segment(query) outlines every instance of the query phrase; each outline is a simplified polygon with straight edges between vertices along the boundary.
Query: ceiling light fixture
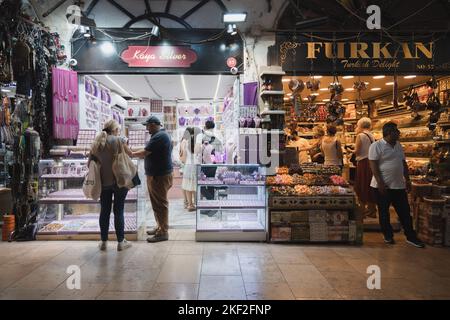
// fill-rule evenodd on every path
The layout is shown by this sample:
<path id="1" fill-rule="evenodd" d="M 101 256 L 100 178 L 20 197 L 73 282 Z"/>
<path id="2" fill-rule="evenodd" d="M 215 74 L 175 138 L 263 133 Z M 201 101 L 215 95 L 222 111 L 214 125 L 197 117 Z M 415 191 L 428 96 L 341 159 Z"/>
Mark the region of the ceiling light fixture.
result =
<path id="1" fill-rule="evenodd" d="M 318 76 L 313 75 L 312 78 L 315 79 L 320 79 L 323 77 L 320 75 L 316 75 Z"/>
<path id="2" fill-rule="evenodd" d="M 404 76 L 404 79 L 411 79 L 416 77 L 416 75 L 407 75 L 409 76 Z"/>
<path id="3" fill-rule="evenodd" d="M 351 79 L 355 77 L 353 76 L 349 75 L 351 76 L 344 76 L 341 78 L 346 79 Z"/>
<path id="4" fill-rule="evenodd" d="M 380 75 L 378 76 L 373 76 L 373 79 L 381 79 L 386 77 L 384 75 Z"/>
<path id="5" fill-rule="evenodd" d="M 318 90 L 323 91 L 328 91 L 328 88 L 321 88 Z"/>
<path id="6" fill-rule="evenodd" d="M 230 23 L 245 22 L 247 17 L 247 13 L 243 13 L 224 13 L 223 16 L 223 22 L 226 23 Z"/>
<path id="7" fill-rule="evenodd" d="M 157 25 L 153 25 L 152 29 L 151 30 L 150 34 L 155 37 L 159 37 L 160 31 L 159 32 L 159 27 Z"/>
<path id="8" fill-rule="evenodd" d="M 237 34 L 237 29 L 236 24 L 233 24 L 233 31 L 231 33 L 232 37 L 233 36 Z"/>
<path id="9" fill-rule="evenodd" d="M 292 93 L 287 93 L 287 96 L 292 96 Z"/>
<path id="10" fill-rule="evenodd" d="M 377 91 L 381 90 L 381 88 L 375 87 L 376 88 L 372 88 L 369 90 L 373 91 Z"/>
<path id="11" fill-rule="evenodd" d="M 319 93 L 311 93 L 312 96 L 319 96 Z"/>
<path id="12" fill-rule="evenodd" d="M 346 98 L 342 98 L 344 99 L 341 99 L 341 101 L 348 101 L 350 100 Z"/>
<path id="13" fill-rule="evenodd" d="M 133 95 L 131 94 L 121 86 L 108 75 L 105 75 L 106 78 L 110 81 L 118 88 L 124 93 L 125 93 L 126 96 L 133 97 Z"/>
<path id="14" fill-rule="evenodd" d="M 283 77 L 282 82 L 289 82 L 292 80 L 288 78 L 284 78 Z"/>
<path id="15" fill-rule="evenodd" d="M 324 99 L 321 101 L 325 102 L 330 101 L 330 99 Z"/>
<path id="16" fill-rule="evenodd" d="M 2 87 L 1 92 L 3 92 L 8 93 L 12 91 L 8 89 L 3 89 Z"/>
<path id="17" fill-rule="evenodd" d="M 394 82 L 387 82 L 386 85 L 394 85 Z"/>
<path id="18" fill-rule="evenodd" d="M 216 88 L 213 101 L 217 101 L 217 97 L 219 89 L 221 83 L 221 79 L 222 75 L 220 74 L 219 74 Z"/>
<path id="19" fill-rule="evenodd" d="M 346 88 L 345 91 L 354 91 L 354 88 Z"/>
<path id="20" fill-rule="evenodd" d="M 186 101 L 190 101 L 187 91 L 187 89 L 184 76 L 182 73 L 181 76 L 180 74 L 183 90 L 185 95 L 185 99 Z"/>

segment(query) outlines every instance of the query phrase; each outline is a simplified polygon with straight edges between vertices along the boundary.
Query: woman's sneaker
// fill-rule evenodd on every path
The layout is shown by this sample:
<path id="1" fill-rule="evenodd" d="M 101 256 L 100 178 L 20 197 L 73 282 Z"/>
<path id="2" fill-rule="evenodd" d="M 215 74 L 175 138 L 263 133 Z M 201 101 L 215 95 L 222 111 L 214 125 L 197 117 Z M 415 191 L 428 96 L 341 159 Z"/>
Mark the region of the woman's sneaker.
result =
<path id="1" fill-rule="evenodd" d="M 129 248 L 133 245 L 125 239 L 123 241 L 118 243 L 117 248 L 118 251 L 121 251 Z"/>
<path id="2" fill-rule="evenodd" d="M 99 249 L 102 251 L 106 251 L 107 247 L 107 243 L 106 241 L 102 241 L 99 245 Z"/>

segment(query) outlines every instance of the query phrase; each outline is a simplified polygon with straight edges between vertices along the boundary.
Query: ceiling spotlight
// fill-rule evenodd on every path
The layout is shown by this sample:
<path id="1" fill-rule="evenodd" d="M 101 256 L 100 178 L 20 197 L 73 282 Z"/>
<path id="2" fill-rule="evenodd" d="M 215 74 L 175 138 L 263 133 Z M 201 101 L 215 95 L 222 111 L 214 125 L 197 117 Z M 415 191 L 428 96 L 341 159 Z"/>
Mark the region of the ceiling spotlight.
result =
<path id="1" fill-rule="evenodd" d="M 231 33 L 232 37 L 233 36 L 237 34 L 237 28 L 235 24 L 233 24 L 233 31 Z"/>
<path id="2" fill-rule="evenodd" d="M 341 78 L 346 79 L 351 79 L 355 77 L 353 76 L 349 75 L 351 76 L 344 76 Z"/>
<path id="3" fill-rule="evenodd" d="M 373 79 L 381 79 L 386 77 L 384 75 L 380 75 L 378 76 L 374 76 Z"/>
<path id="4" fill-rule="evenodd" d="M 394 85 L 394 82 L 387 82 L 386 85 Z"/>
<path id="5" fill-rule="evenodd" d="M 407 75 L 409 76 L 404 76 L 405 79 L 411 79 L 417 77 L 414 75 Z"/>
<path id="6" fill-rule="evenodd" d="M 160 33 L 159 28 L 157 25 L 153 25 L 153 26 L 151 30 L 150 34 L 155 37 L 158 37 Z"/>
<path id="7" fill-rule="evenodd" d="M 320 75 L 315 75 L 317 76 L 313 75 L 312 78 L 315 79 L 320 79 L 323 77 Z"/>
<path id="8" fill-rule="evenodd" d="M 328 91 L 328 88 L 321 88 L 318 90 L 323 91 Z"/>
<path id="9" fill-rule="evenodd" d="M 90 38 L 91 36 L 90 28 L 88 27 L 86 27 L 83 33 L 83 36 L 86 38 Z"/>
<path id="10" fill-rule="evenodd" d="M 247 17 L 247 13 L 224 13 L 223 16 L 223 22 L 226 23 L 230 23 L 245 22 Z"/>
<path id="11" fill-rule="evenodd" d="M 319 93 L 311 93 L 312 96 L 319 96 Z"/>
<path id="12" fill-rule="evenodd" d="M 341 101 L 349 101 L 349 99 L 348 98 L 345 98 L 341 99 Z"/>
<path id="13" fill-rule="evenodd" d="M 382 89 L 377 87 L 376 88 L 372 88 L 369 90 L 374 91 L 378 91 Z"/>
<path id="14" fill-rule="evenodd" d="M 346 88 L 345 91 L 354 91 L 354 88 Z"/>

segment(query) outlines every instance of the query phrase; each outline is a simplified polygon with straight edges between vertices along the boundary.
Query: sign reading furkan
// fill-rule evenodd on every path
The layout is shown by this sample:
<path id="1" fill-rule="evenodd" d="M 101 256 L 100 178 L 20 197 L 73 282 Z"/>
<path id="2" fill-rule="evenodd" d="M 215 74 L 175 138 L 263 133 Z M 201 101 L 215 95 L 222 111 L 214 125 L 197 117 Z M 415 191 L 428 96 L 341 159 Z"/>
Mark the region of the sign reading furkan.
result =
<path id="1" fill-rule="evenodd" d="M 188 47 L 178 46 L 130 46 L 122 52 L 121 59 L 128 64 L 129 67 L 136 67 L 143 68 L 141 67 L 156 68 L 189 68 L 197 59 L 197 53 Z"/>
<path id="2" fill-rule="evenodd" d="M 301 35 L 293 39 L 282 35 L 277 35 L 277 44 L 269 49 L 270 64 L 282 66 L 284 71 L 291 72 L 306 72 L 350 74 L 358 73 L 367 74 L 412 73 L 416 74 L 445 73 L 450 72 L 450 58 L 448 54 L 450 50 L 449 40 L 443 35 L 432 38 L 428 36 L 398 36 L 394 40 L 386 37 L 381 37 L 373 34 L 362 36 L 348 36 L 348 34 L 335 34 L 336 41 L 333 41 L 333 35 L 314 34 L 309 37 Z"/>

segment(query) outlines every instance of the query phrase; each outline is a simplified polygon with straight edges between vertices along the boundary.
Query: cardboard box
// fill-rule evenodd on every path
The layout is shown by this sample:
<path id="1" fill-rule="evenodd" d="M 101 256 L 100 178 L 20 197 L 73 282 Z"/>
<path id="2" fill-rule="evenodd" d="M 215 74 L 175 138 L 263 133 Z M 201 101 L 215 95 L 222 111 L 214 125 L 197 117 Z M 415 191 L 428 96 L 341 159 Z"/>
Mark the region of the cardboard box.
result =
<path id="1" fill-rule="evenodd" d="M 291 228 L 289 227 L 283 227 L 275 226 L 277 227 L 272 226 L 271 233 L 271 240 L 274 241 L 290 241 L 291 239 Z"/>
<path id="2" fill-rule="evenodd" d="M 310 239 L 310 227 L 309 223 L 295 223 L 291 224 L 291 240 L 294 241 L 309 241 Z"/>
<path id="3" fill-rule="evenodd" d="M 348 226 L 349 220 L 349 215 L 348 211 L 329 211 L 327 214 L 327 224 L 330 226 Z"/>
<path id="4" fill-rule="evenodd" d="M 327 215 L 327 211 L 325 210 L 310 210 L 308 211 L 309 215 L 309 219 L 308 219 L 310 223 L 326 223 Z"/>
<path id="5" fill-rule="evenodd" d="M 274 223 L 288 223 L 291 221 L 291 217 L 292 213 L 288 211 L 272 211 L 271 214 L 271 222 Z"/>
<path id="6" fill-rule="evenodd" d="M 292 211 L 291 214 L 291 222 L 294 223 L 308 223 L 309 221 L 309 211 L 305 211 L 307 210 L 303 211 Z"/>

